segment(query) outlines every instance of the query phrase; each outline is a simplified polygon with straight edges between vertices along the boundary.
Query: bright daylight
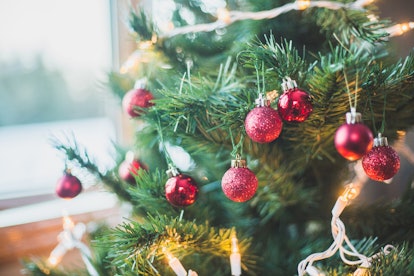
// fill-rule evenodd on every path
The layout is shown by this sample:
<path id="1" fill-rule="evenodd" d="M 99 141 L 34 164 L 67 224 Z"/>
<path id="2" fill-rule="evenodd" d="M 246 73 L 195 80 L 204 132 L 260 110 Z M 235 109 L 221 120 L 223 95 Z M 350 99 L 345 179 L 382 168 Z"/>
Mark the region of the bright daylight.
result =
<path id="1" fill-rule="evenodd" d="M 414 275 L 414 34 L 414 3 L 410 1 L 358 0 L 87 0 L 0 0 L 0 275 L 113 276 L 117 275 L 174 276 L 220 275 L 313 276 Z"/>

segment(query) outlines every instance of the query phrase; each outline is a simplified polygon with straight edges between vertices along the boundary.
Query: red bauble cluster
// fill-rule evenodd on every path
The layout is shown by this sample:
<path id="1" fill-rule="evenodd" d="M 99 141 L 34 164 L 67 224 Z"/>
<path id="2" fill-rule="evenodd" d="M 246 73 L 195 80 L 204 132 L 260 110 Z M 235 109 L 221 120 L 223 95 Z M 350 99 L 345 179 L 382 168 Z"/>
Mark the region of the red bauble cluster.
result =
<path id="1" fill-rule="evenodd" d="M 345 158 L 351 161 L 357 160 L 361 158 L 372 148 L 373 142 L 373 135 L 370 129 L 365 125 L 361 123 L 361 113 L 347 113 L 347 123 L 340 126 L 337 130 L 335 134 L 334 140 L 335 146 L 339 154 Z"/>
<path id="2" fill-rule="evenodd" d="M 142 169 L 146 169 L 145 165 L 143 165 L 140 161 L 136 159 L 133 152 L 128 152 L 124 161 L 121 162 L 118 169 L 118 173 L 121 179 L 131 184 L 135 184 L 135 175 L 137 175 L 139 170 Z"/>
<path id="3" fill-rule="evenodd" d="M 147 108 L 153 105 L 154 104 L 150 102 L 153 98 L 153 97 L 152 93 L 147 90 L 143 88 L 134 88 L 126 93 L 123 98 L 122 103 L 123 109 L 129 116 L 133 117 L 137 117 L 141 115 L 141 111 L 140 113 L 136 108 L 136 107 Z"/>
<path id="4" fill-rule="evenodd" d="M 191 205 L 196 201 L 199 190 L 197 185 L 194 179 L 187 175 L 181 174 L 174 168 L 166 173 L 168 173 L 170 177 L 167 181 L 165 185 L 165 195 L 168 202 L 174 206 L 179 207 L 185 207 Z"/>
<path id="5" fill-rule="evenodd" d="M 362 165 L 364 170 L 368 177 L 376 181 L 382 181 L 390 179 L 397 173 L 400 167 L 400 159 L 396 151 L 392 147 L 388 146 L 388 143 L 386 137 L 383 137 L 379 134 L 378 138 L 375 138 L 374 147 L 363 157 L 362 161 Z"/>
<path id="6" fill-rule="evenodd" d="M 254 141 L 260 143 L 269 143 L 273 141 L 278 138 L 282 130 L 283 124 L 278 112 L 272 108 L 268 106 L 270 104 L 265 102 L 262 95 L 260 94 L 259 98 L 256 100 L 257 106 L 248 113 L 245 119 L 245 129 L 248 136 Z"/>
<path id="7" fill-rule="evenodd" d="M 246 166 L 245 160 L 235 159 L 237 160 L 232 160 L 232 167 L 223 175 L 221 183 L 224 194 L 231 200 L 237 202 L 244 202 L 250 199 L 255 195 L 258 185 L 258 181 L 254 173 L 249 169 Z"/>
<path id="8" fill-rule="evenodd" d="M 284 121 L 289 122 L 304 122 L 309 116 L 313 110 L 313 107 L 310 95 L 305 91 L 298 88 L 295 81 L 288 78 L 282 83 L 282 85 L 284 92 L 279 98 L 278 103 L 278 111 L 280 116 Z"/>
<path id="9" fill-rule="evenodd" d="M 71 174 L 70 170 L 66 170 L 64 174 L 57 182 L 55 191 L 58 196 L 65 199 L 70 199 L 76 197 L 82 190 L 82 185 L 79 179 L 75 176 Z"/>

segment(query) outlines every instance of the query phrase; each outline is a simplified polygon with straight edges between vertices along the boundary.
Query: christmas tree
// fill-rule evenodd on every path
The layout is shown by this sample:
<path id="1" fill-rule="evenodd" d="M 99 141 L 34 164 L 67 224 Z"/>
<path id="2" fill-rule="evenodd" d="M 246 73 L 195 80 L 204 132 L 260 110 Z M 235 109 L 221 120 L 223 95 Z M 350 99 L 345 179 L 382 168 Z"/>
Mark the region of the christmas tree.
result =
<path id="1" fill-rule="evenodd" d="M 128 23 L 137 41 L 137 49 L 117 72 L 110 72 L 108 83 L 134 126 L 134 146 L 118 146 L 117 164 L 112 170 L 101 171 L 81 144 L 56 141 L 55 147 L 66 154 L 69 167 L 79 168 L 97 177 L 102 185 L 133 207 L 132 215 L 118 227 L 91 232 L 91 255 L 87 256 L 88 272 L 69 272 L 37 262 L 26 262 L 26 272 L 35 275 L 232 275 L 414 275 L 413 243 L 414 193 L 408 180 L 404 195 L 395 200 L 381 200 L 367 203 L 358 198 L 369 178 L 377 186 L 386 185 L 400 169 L 400 158 L 393 145 L 404 140 L 406 131 L 414 124 L 414 54 L 399 59 L 393 50 L 392 38 L 414 27 L 414 23 L 398 24 L 378 17 L 378 9 L 371 0 L 306 1 L 177 1 L 160 9 L 164 2 L 147 2 L 131 7 Z M 67 170 L 57 193 L 63 197 L 77 197 L 81 183 Z"/>

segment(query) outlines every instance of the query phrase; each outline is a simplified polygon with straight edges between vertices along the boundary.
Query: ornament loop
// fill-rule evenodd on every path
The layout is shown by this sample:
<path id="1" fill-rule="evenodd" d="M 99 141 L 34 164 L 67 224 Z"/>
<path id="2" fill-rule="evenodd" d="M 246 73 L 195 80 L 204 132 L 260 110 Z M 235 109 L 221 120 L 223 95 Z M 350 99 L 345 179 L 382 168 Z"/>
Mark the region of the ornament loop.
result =
<path id="1" fill-rule="evenodd" d="M 289 77 L 287 77 L 283 79 L 282 86 L 283 91 L 285 92 L 289 90 L 297 88 L 297 84 L 295 80 L 293 80 Z"/>

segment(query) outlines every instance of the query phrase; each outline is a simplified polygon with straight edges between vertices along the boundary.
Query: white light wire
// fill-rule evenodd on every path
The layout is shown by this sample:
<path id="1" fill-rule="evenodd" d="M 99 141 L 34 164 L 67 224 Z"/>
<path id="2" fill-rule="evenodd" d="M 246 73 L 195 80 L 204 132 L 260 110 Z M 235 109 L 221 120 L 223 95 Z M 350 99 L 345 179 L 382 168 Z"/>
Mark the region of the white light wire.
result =
<path id="1" fill-rule="evenodd" d="M 339 217 L 346 206 L 350 201 L 358 195 L 359 191 L 355 191 L 355 185 L 350 184 L 346 188 L 345 192 L 339 197 L 332 211 L 331 230 L 333 239 L 333 242 L 328 249 L 322 252 L 314 253 L 310 255 L 298 264 L 298 275 L 301 276 L 306 275 L 310 271 L 314 271 L 317 269 L 313 267 L 313 263 L 317 261 L 329 258 L 335 254 L 338 250 L 341 259 L 345 264 L 353 266 L 354 265 L 359 265 L 365 268 L 370 268 L 372 261 L 380 256 L 389 254 L 394 248 L 392 245 L 386 245 L 382 251 L 370 257 L 368 257 L 358 252 L 358 251 L 353 245 L 346 234 L 345 225 Z M 350 249 L 344 248 L 344 242 L 348 248 Z M 358 269 L 355 273 L 359 273 Z M 317 275 L 323 275 L 318 273 Z"/>
<path id="2" fill-rule="evenodd" d="M 201 24 L 192 25 L 176 28 L 159 35 L 160 39 L 169 38 L 182 34 L 204 32 L 208 32 L 223 28 L 237 21 L 246 20 L 259 20 L 275 18 L 282 14 L 286 13 L 293 10 L 302 10 L 301 5 L 306 5 L 305 8 L 314 7 L 325 8 L 335 10 L 343 8 L 354 10 L 362 10 L 365 5 L 369 4 L 373 0 L 359 0 L 352 3 L 345 4 L 343 3 L 332 1 L 296 1 L 292 3 L 288 3 L 282 6 L 269 10 L 254 12 L 230 11 L 228 13 L 225 20 L 219 19 L 214 22 Z"/>

